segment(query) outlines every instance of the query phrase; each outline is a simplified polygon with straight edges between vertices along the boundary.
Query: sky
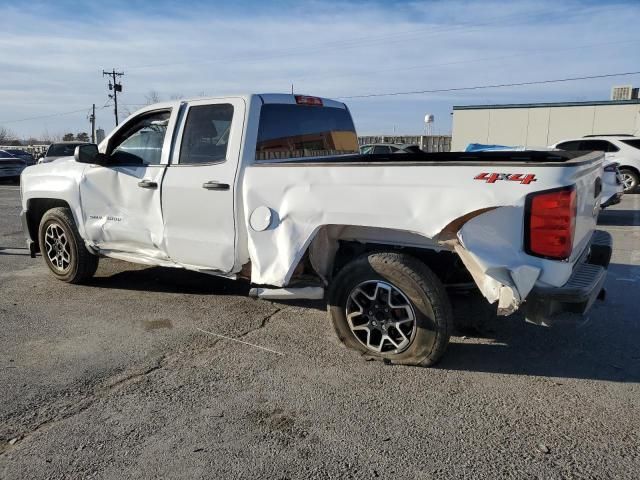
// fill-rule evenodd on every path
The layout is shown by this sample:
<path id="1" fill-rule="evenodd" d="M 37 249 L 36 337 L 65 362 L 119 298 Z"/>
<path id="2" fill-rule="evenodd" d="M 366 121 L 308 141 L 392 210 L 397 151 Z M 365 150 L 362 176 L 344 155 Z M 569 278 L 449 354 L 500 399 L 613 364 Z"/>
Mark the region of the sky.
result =
<path id="1" fill-rule="evenodd" d="M 103 70 L 124 71 L 120 109 L 123 117 L 139 108 L 153 90 L 163 99 L 244 93 L 291 92 L 301 93 L 343 99 L 349 105 L 359 134 L 421 134 L 425 113 L 435 114 L 434 133 L 450 133 L 452 105 L 601 100 L 609 99 L 611 85 L 640 84 L 640 75 L 528 86 L 362 98 L 345 98 L 359 95 L 502 84 L 636 71 L 640 71 L 640 1 L 554 1 L 550 0 L 478 1 L 258 1 L 121 1 L 97 2 L 0 0 L 0 15 L 3 32 L 0 36 L 0 124 L 22 138 L 49 136 L 90 130 L 87 115 L 93 103 L 97 107 L 97 125 L 109 132 L 115 125 Z"/>

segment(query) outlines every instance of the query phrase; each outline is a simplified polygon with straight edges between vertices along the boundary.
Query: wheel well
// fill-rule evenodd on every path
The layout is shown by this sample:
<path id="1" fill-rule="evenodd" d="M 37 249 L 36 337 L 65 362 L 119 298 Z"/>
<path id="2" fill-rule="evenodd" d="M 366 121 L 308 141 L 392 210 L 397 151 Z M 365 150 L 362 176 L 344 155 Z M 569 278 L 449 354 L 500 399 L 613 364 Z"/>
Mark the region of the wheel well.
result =
<path id="1" fill-rule="evenodd" d="M 408 247 L 371 243 L 362 243 L 354 241 L 339 241 L 339 246 L 335 256 L 332 273 L 333 278 L 347 264 L 356 257 L 373 252 L 392 252 L 409 254 L 428 266 L 441 281 L 446 286 L 473 284 L 473 280 L 460 258 L 455 252 L 444 250 L 438 251 L 426 248 Z"/>
<path id="2" fill-rule="evenodd" d="M 622 165 L 618 167 L 620 171 L 621 170 L 625 170 L 623 169 L 629 170 L 633 172 L 640 177 L 640 170 L 639 170 L 635 167 L 627 165 Z"/>
<path id="3" fill-rule="evenodd" d="M 27 208 L 27 224 L 29 236 L 34 242 L 36 251 L 39 251 L 38 229 L 41 219 L 48 210 L 59 207 L 69 208 L 68 202 L 58 199 L 42 198 L 28 199 Z"/>

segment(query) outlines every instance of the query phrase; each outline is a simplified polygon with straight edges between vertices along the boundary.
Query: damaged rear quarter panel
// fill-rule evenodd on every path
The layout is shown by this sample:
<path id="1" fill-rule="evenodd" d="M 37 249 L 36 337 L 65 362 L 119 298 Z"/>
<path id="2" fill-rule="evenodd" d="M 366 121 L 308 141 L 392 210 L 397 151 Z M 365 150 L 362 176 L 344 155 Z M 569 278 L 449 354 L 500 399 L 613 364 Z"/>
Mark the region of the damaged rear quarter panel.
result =
<path id="1" fill-rule="evenodd" d="M 266 206 L 272 210 L 272 222 L 265 231 L 255 231 L 247 223 L 249 249 L 252 265 L 252 281 L 257 284 L 286 285 L 295 267 L 318 230 L 324 225 L 346 225 L 376 227 L 413 233 L 435 240 L 443 229 L 457 219 L 478 210 L 502 207 L 479 215 L 468 222 L 462 230 L 462 248 L 472 252 L 482 276 L 492 269 L 516 270 L 523 293 L 532 286 L 540 270 L 517 269 L 522 265 L 532 266 L 531 257 L 526 258 L 522 252 L 522 214 L 526 193 L 560 185 L 566 168 L 526 167 L 528 173 L 535 174 L 541 181 L 526 185 L 515 182 L 489 184 L 473 180 L 483 167 L 473 165 L 449 167 L 421 165 L 341 164 L 270 164 L 247 166 L 243 187 L 245 219 L 259 206 Z M 510 289 L 515 287 L 516 281 L 509 273 L 500 278 Z M 516 289 L 514 296 L 516 304 L 522 300 Z"/>

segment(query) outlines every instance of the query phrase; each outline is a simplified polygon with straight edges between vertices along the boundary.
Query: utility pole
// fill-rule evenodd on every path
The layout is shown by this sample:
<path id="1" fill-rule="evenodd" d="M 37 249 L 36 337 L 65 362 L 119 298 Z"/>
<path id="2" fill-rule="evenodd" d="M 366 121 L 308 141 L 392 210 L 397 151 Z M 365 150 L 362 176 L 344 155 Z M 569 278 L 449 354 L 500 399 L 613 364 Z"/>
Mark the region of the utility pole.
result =
<path id="1" fill-rule="evenodd" d="M 95 114 L 95 104 L 93 104 L 92 107 L 92 112 L 89 118 L 91 125 L 91 141 L 92 143 L 96 143 L 96 132 L 95 123 L 96 119 Z"/>
<path id="2" fill-rule="evenodd" d="M 117 98 L 118 92 L 122 92 L 122 84 L 117 82 L 117 77 L 120 77 L 124 75 L 124 72 L 117 72 L 113 68 L 111 72 L 103 71 L 103 78 L 106 74 L 110 78 L 108 86 L 110 91 L 112 90 L 113 94 L 107 95 L 114 100 L 114 105 L 115 125 L 118 126 Z"/>

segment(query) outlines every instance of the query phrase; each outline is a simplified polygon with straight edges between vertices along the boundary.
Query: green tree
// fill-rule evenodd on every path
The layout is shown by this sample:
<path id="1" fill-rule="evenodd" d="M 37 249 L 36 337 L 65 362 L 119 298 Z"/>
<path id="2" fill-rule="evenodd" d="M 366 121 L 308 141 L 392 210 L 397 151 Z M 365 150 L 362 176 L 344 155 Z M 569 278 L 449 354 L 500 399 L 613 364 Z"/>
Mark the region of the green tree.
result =
<path id="1" fill-rule="evenodd" d="M 75 138 L 73 133 L 65 133 L 62 140 L 65 141 L 73 141 Z"/>
<path id="2" fill-rule="evenodd" d="M 90 139 L 89 135 L 85 132 L 81 132 L 76 135 L 76 140 L 84 142 L 89 142 L 90 140 Z"/>

